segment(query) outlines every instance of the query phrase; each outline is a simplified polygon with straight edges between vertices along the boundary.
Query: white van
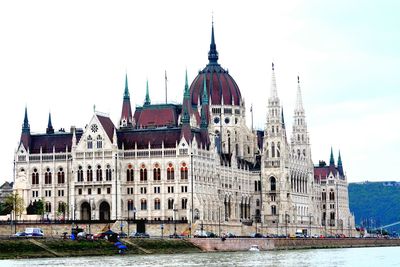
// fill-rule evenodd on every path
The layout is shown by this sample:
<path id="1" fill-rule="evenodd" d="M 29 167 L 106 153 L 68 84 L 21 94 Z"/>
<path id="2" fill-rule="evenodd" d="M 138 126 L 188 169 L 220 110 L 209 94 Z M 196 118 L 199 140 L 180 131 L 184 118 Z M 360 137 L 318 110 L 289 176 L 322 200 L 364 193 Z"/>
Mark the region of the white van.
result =
<path id="1" fill-rule="evenodd" d="M 41 237 L 45 236 L 44 235 L 43 230 L 42 232 L 41 228 L 26 228 L 25 230 L 26 236 Z"/>

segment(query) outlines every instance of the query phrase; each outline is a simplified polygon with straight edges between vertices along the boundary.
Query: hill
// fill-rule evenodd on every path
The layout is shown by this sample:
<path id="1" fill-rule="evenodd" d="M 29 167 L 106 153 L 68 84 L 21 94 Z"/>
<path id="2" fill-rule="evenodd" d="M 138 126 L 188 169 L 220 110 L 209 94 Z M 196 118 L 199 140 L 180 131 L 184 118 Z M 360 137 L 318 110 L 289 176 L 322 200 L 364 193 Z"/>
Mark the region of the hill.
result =
<path id="1" fill-rule="evenodd" d="M 355 215 L 356 221 L 356 225 L 374 228 L 400 221 L 400 182 L 365 182 L 361 183 L 349 183 L 349 199 L 350 209 Z M 400 224 L 387 229 L 393 231 L 400 232 Z"/>

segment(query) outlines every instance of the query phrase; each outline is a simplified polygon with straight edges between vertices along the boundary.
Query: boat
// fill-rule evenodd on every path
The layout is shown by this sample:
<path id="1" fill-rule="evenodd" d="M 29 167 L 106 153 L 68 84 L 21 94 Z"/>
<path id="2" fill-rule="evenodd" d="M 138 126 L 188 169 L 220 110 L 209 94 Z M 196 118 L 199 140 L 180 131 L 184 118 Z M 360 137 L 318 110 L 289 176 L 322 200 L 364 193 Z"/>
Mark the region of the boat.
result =
<path id="1" fill-rule="evenodd" d="M 249 251 L 253 251 L 256 252 L 260 251 L 259 246 L 257 245 L 252 245 L 249 249 Z"/>

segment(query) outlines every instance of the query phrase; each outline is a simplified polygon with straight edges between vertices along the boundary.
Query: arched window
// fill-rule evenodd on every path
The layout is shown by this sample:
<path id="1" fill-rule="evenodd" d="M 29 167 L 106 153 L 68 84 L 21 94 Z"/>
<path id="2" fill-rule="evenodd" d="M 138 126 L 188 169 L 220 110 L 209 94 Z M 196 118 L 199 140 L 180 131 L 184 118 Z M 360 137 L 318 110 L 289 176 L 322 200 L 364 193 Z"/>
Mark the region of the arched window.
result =
<path id="1" fill-rule="evenodd" d="M 276 215 L 277 214 L 276 210 L 276 206 L 274 205 L 272 205 L 271 208 L 271 213 L 272 215 Z"/>
<path id="2" fill-rule="evenodd" d="M 47 167 L 45 174 L 45 184 L 51 184 L 52 182 L 52 174 L 49 167 L 48 169 Z"/>
<path id="3" fill-rule="evenodd" d="M 83 173 L 82 166 L 80 166 L 78 167 L 77 176 L 77 181 L 79 182 L 83 182 Z"/>
<path id="4" fill-rule="evenodd" d="M 140 181 L 147 181 L 147 170 L 144 164 L 142 164 L 140 171 Z"/>
<path id="5" fill-rule="evenodd" d="M 306 151 L 307 150 L 303 149 L 303 154 L 304 158 L 306 155 Z"/>
<path id="6" fill-rule="evenodd" d="M 272 133 L 274 133 L 274 128 L 275 130 L 274 126 L 271 127 Z"/>
<path id="7" fill-rule="evenodd" d="M 87 138 L 87 147 L 88 149 L 92 149 L 93 147 L 93 140 L 91 136 L 89 135 Z"/>
<path id="8" fill-rule="evenodd" d="M 298 148 L 297 153 L 298 158 L 300 158 L 301 153 L 300 152 L 300 148 L 299 150 Z"/>
<path id="9" fill-rule="evenodd" d="M 170 210 L 174 208 L 174 199 L 168 199 L 168 209 L 170 209 Z"/>
<path id="10" fill-rule="evenodd" d="M 332 189 L 331 192 L 329 194 L 329 199 L 330 201 L 334 201 L 335 199 L 335 194 Z"/>
<path id="11" fill-rule="evenodd" d="M 250 154 L 250 148 L 251 147 L 247 146 L 247 153 Z"/>
<path id="12" fill-rule="evenodd" d="M 298 139 L 297 137 L 298 141 L 300 141 L 300 134 L 297 135 Z"/>
<path id="13" fill-rule="evenodd" d="M 141 199 L 141 210 L 147 210 L 147 200 L 145 199 Z"/>
<path id="14" fill-rule="evenodd" d="M 60 167 L 58 172 L 57 175 L 57 180 L 58 184 L 64 184 L 65 182 L 65 177 L 64 172 L 62 167 Z"/>
<path id="15" fill-rule="evenodd" d="M 256 205 L 257 207 L 260 206 L 260 200 L 258 199 L 256 199 Z"/>
<path id="16" fill-rule="evenodd" d="M 64 216 L 65 216 L 66 210 L 66 203 L 64 202 L 60 202 L 59 201 L 58 206 L 57 212 L 63 215 Z"/>
<path id="17" fill-rule="evenodd" d="M 160 199 L 156 198 L 154 201 L 154 209 L 156 210 L 160 210 L 161 206 L 160 203 Z"/>
<path id="18" fill-rule="evenodd" d="M 276 191 L 276 181 L 275 177 L 270 177 L 270 181 L 271 191 Z"/>
<path id="19" fill-rule="evenodd" d="M 188 169 L 186 165 L 186 163 L 182 163 L 181 168 L 181 179 L 183 180 L 187 180 L 188 178 Z"/>
<path id="20" fill-rule="evenodd" d="M 153 170 L 153 177 L 154 181 L 158 181 L 161 180 L 161 171 L 158 164 L 155 164 L 155 166 Z"/>
<path id="21" fill-rule="evenodd" d="M 112 173 L 110 165 L 107 165 L 106 170 L 106 181 L 111 181 L 112 179 Z"/>
<path id="22" fill-rule="evenodd" d="M 271 144 L 271 155 L 274 159 L 275 155 L 275 145 L 273 141 Z"/>
<path id="23" fill-rule="evenodd" d="M 172 164 L 173 163 L 169 163 L 168 167 L 167 168 L 167 180 L 174 180 L 174 168 Z"/>
<path id="24" fill-rule="evenodd" d="M 187 209 L 187 202 L 188 202 L 187 198 L 182 198 L 181 201 L 181 208 L 183 209 Z"/>
<path id="25" fill-rule="evenodd" d="M 129 199 L 127 202 L 128 213 L 130 211 L 132 211 L 134 210 L 134 203 L 132 199 Z"/>
<path id="26" fill-rule="evenodd" d="M 36 167 L 33 171 L 32 176 L 32 184 L 35 185 L 39 184 L 39 175 L 37 170 Z"/>
<path id="27" fill-rule="evenodd" d="M 87 168 L 87 181 L 89 182 L 93 181 L 93 171 L 91 166 L 89 165 Z"/>
<path id="28" fill-rule="evenodd" d="M 45 205 L 45 212 L 50 213 L 51 213 L 51 203 L 50 202 L 46 202 Z"/>
<path id="29" fill-rule="evenodd" d="M 276 133 L 279 133 L 279 126 L 276 126 Z"/>
<path id="30" fill-rule="evenodd" d="M 325 201 L 326 201 L 326 192 L 322 192 L 322 200 Z"/>
<path id="31" fill-rule="evenodd" d="M 97 166 L 96 175 L 96 180 L 98 181 L 102 181 L 102 170 L 100 165 Z"/>
<path id="32" fill-rule="evenodd" d="M 126 171 L 126 178 L 127 182 L 133 182 L 134 180 L 134 171 L 131 164 L 128 164 L 128 167 Z"/>
<path id="33" fill-rule="evenodd" d="M 98 149 L 102 148 L 102 138 L 99 134 L 97 137 L 97 148 L 100 148 Z"/>

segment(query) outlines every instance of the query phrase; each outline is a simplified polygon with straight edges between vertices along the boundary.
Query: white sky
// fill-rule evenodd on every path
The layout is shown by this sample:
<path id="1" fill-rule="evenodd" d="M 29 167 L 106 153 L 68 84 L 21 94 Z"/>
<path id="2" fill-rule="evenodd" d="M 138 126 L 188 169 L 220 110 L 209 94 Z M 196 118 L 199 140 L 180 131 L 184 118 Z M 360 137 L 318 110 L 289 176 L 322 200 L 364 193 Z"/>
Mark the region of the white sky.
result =
<path id="1" fill-rule="evenodd" d="M 94 103 L 98 111 L 109 113 L 114 122 L 118 120 L 121 110 L 125 71 L 127 71 L 132 105 L 141 105 L 144 99 L 146 79 L 148 78 L 152 103 L 164 101 L 164 70 L 168 73 L 169 100 L 180 103 L 183 95 L 185 67 L 188 71 L 189 80 L 194 80 L 196 73 L 206 65 L 210 41 L 211 13 L 214 12 L 216 41 L 220 64 L 229 71 L 239 85 L 248 110 L 253 103 L 255 126 L 264 129 L 267 101 L 270 89 L 271 61 L 275 62 L 279 96 L 284 109 L 287 128 L 291 129 L 296 90 L 296 75 L 300 75 L 304 103 L 312 145 L 313 161 L 329 160 L 330 147 L 333 146 L 336 159 L 338 149 L 341 150 L 344 167 L 350 182 L 365 180 L 399 180 L 397 168 L 400 164 L 398 153 L 400 142 L 399 132 L 400 66 L 399 5 L 396 1 L 204 1 L 4 1 L 0 2 L 0 86 L 2 94 L 0 101 L 1 123 L 0 182 L 12 180 L 14 151 L 18 145 L 25 106 L 27 104 L 31 132 L 44 132 L 47 125 L 48 111 L 52 113 L 53 126 L 57 128 L 84 127 L 91 119 Z"/>

